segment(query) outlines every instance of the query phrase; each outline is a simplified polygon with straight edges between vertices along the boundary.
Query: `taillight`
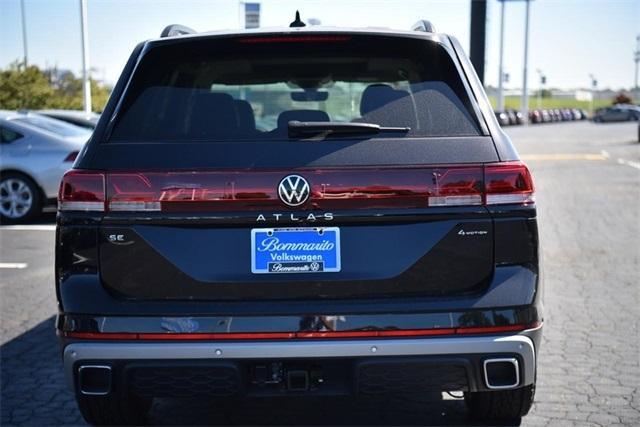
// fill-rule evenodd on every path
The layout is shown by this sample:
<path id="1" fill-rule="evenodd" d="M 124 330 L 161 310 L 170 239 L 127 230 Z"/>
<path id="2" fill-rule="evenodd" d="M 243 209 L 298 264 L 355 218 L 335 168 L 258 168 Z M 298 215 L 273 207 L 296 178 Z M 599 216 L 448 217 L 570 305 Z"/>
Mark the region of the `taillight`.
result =
<path id="1" fill-rule="evenodd" d="M 434 169 L 431 174 L 430 193 L 428 198 L 429 206 L 447 206 L 478 205 L 482 205 L 483 179 L 483 172 L 481 167 L 463 167 L 459 168 L 453 167 L 454 168 Z"/>
<path id="2" fill-rule="evenodd" d="M 106 179 L 107 211 L 138 211 L 190 212 L 269 209 L 278 206 L 279 201 L 276 193 L 278 180 L 282 178 L 282 173 L 266 171 L 242 172 L 226 172 L 199 171 L 195 172 L 180 172 L 108 173 Z M 267 183 L 276 182 L 271 186 Z"/>
<path id="3" fill-rule="evenodd" d="M 69 154 L 64 160 L 64 162 L 74 162 L 76 159 L 79 153 L 78 151 L 76 151 L 69 153 Z"/>
<path id="4" fill-rule="evenodd" d="M 525 164 L 520 162 L 509 162 L 501 164 L 487 165 L 485 168 L 485 181 L 486 205 L 507 204 L 525 204 L 534 202 L 534 187 L 531 175 Z"/>
<path id="5" fill-rule="evenodd" d="M 58 198 L 58 206 L 60 211 L 105 211 L 105 190 L 104 186 L 105 178 L 103 173 L 98 173 L 74 170 L 70 170 L 64 176 L 61 183 Z"/>
<path id="6" fill-rule="evenodd" d="M 522 162 L 507 162 L 484 165 L 390 168 L 337 168 L 314 170 L 295 170 L 309 181 L 311 188 L 309 200 L 299 208 L 307 211 L 343 209 L 419 208 L 457 206 L 475 206 L 505 204 L 526 204 L 534 202 L 534 188 L 530 173 Z M 264 170 L 242 171 L 119 172 L 107 173 L 73 170 L 64 175 L 59 197 L 59 208 L 64 211 L 147 212 L 281 211 L 286 208 L 278 194 L 278 184 L 290 171 Z"/>
<path id="7" fill-rule="evenodd" d="M 107 191 L 108 209 L 112 211 L 161 211 L 160 193 L 152 183 L 148 177 L 143 174 L 129 173 L 123 173 L 121 174 L 109 174 L 107 177 Z"/>

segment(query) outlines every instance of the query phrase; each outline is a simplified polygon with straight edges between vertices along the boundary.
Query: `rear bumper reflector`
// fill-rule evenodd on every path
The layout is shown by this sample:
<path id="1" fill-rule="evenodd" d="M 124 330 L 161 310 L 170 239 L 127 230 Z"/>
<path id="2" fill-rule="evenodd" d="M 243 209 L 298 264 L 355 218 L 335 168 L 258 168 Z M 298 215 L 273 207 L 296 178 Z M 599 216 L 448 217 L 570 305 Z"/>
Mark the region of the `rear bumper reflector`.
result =
<path id="1" fill-rule="evenodd" d="M 476 327 L 395 330 L 357 331 L 290 332 L 239 333 L 108 333 L 86 332 L 65 332 L 64 336 L 68 338 L 96 340 L 182 340 L 186 341 L 199 340 L 266 340 L 301 339 L 330 339 L 365 338 L 409 337 L 481 334 L 515 332 L 536 328 L 540 326 L 542 322 L 535 322 L 531 324 L 521 324 L 502 326 Z"/>

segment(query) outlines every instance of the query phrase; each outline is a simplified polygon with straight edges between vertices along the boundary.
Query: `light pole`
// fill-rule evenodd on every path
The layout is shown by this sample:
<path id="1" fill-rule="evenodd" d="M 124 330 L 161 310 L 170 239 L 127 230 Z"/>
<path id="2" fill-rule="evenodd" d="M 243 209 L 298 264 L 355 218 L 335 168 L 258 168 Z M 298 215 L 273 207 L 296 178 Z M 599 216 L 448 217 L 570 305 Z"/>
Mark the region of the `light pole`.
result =
<path id="1" fill-rule="evenodd" d="M 591 90 L 590 111 L 593 116 L 594 110 L 594 100 L 598 82 L 596 77 L 592 74 L 590 72 L 589 77 L 591 80 Z"/>
<path id="2" fill-rule="evenodd" d="M 91 90 L 89 70 L 89 57 L 88 34 L 87 9 L 86 0 L 80 0 L 81 37 L 82 53 L 82 66 L 83 88 L 83 106 L 84 112 L 88 114 L 92 112 L 91 97 Z"/>
<path id="3" fill-rule="evenodd" d="M 521 105 L 521 110 L 525 124 L 528 123 L 528 58 L 529 32 L 529 24 L 530 2 L 534 0 L 524 0 L 526 4 L 525 19 L 525 30 L 524 53 L 523 76 L 523 83 Z M 503 79 L 504 79 L 503 66 L 503 52 L 504 30 L 504 21 L 505 1 L 520 1 L 518 0 L 498 0 L 501 4 L 500 44 L 499 63 L 498 98 L 497 106 L 499 111 L 504 110 Z"/>
<path id="4" fill-rule="evenodd" d="M 505 0 L 501 0 L 501 8 L 500 31 L 500 37 L 499 60 L 499 69 L 498 90 L 497 111 L 504 111 L 504 89 L 503 84 L 504 76 L 503 65 L 504 43 L 504 34 L 505 4 Z"/>
<path id="5" fill-rule="evenodd" d="M 23 61 L 25 68 L 28 64 L 28 60 L 27 37 L 26 24 L 25 7 L 24 0 L 20 0 L 21 12 L 22 30 L 23 48 L 23 52 L 24 56 Z"/>
<path id="6" fill-rule="evenodd" d="M 540 69 L 536 70 L 539 76 L 540 80 L 540 85 L 537 98 L 537 108 L 540 109 L 542 108 L 541 103 L 542 96 L 542 92 L 546 83 L 546 77 Z"/>
<path id="7" fill-rule="evenodd" d="M 637 97 L 640 97 L 640 93 L 637 93 L 640 89 L 638 81 L 639 76 L 640 56 L 640 35 L 637 35 L 636 40 L 637 44 L 636 46 L 636 50 L 634 53 L 635 70 L 634 81 L 634 87 L 636 94 Z"/>
<path id="8" fill-rule="evenodd" d="M 526 4 L 525 19 L 525 30 L 524 53 L 523 76 L 523 88 L 521 109 L 524 121 L 524 124 L 528 124 L 528 103 L 529 99 L 528 90 L 528 56 L 529 34 L 529 26 L 530 0 L 525 0 Z"/>

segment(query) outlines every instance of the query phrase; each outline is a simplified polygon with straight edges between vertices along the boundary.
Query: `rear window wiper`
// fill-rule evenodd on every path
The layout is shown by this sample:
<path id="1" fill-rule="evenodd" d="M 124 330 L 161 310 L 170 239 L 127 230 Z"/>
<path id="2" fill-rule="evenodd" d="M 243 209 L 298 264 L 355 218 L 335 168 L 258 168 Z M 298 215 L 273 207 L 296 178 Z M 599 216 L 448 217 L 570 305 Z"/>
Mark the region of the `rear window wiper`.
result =
<path id="1" fill-rule="evenodd" d="M 411 127 L 387 127 L 372 123 L 346 122 L 312 122 L 288 121 L 288 130 L 289 136 L 294 137 L 309 135 L 320 135 L 324 136 L 335 135 L 349 135 L 376 134 L 384 132 L 397 132 L 406 133 L 410 131 Z"/>

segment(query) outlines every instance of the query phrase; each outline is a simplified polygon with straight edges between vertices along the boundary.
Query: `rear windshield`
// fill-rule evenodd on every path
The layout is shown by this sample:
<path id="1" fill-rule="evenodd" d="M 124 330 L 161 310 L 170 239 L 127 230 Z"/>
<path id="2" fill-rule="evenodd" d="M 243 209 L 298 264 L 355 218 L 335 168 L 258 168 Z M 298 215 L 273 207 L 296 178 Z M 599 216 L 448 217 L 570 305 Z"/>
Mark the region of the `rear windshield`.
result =
<path id="1" fill-rule="evenodd" d="M 182 40 L 156 46 L 146 53 L 138 67 L 112 130 L 110 140 L 135 142 L 298 139 L 289 130 L 290 121 L 313 122 L 369 123 L 388 128 L 401 128 L 402 131 L 380 132 L 372 137 L 415 137 L 476 136 L 480 134 L 472 108 L 452 59 L 443 47 L 432 41 L 397 37 L 341 35 L 246 36 L 242 38 Z M 329 137 L 355 137 L 336 133 Z"/>

